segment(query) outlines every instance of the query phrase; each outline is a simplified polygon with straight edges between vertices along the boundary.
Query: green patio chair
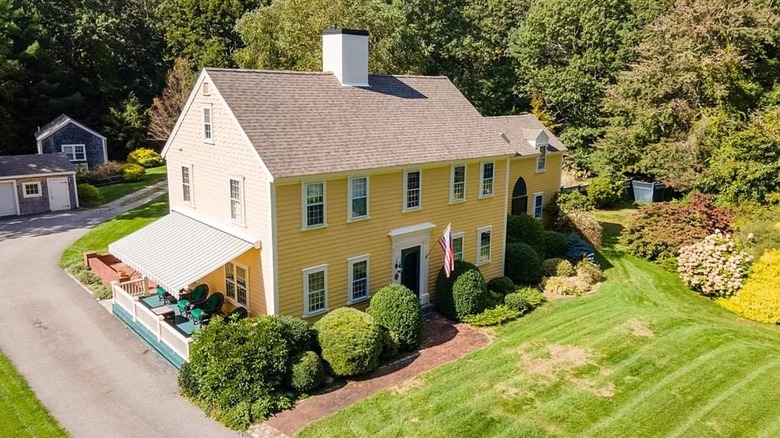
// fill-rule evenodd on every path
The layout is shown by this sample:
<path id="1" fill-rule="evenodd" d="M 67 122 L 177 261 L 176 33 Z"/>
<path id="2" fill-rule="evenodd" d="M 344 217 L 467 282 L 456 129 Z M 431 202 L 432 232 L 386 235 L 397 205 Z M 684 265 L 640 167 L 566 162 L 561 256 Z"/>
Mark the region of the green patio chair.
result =
<path id="1" fill-rule="evenodd" d="M 224 303 L 224 294 L 217 292 L 208 297 L 206 301 L 196 305 L 194 307 L 190 312 L 194 323 L 201 325 L 207 323 L 213 315 L 219 313 Z"/>
<path id="2" fill-rule="evenodd" d="M 237 307 L 229 313 L 226 317 L 228 321 L 236 321 L 244 319 L 248 317 L 248 312 L 246 308 L 244 307 Z"/>
<path id="3" fill-rule="evenodd" d="M 200 284 L 194 288 L 190 293 L 180 294 L 180 298 L 177 304 L 181 315 L 188 316 L 195 305 L 205 302 L 207 298 L 209 289 L 208 285 L 204 284 Z"/>
<path id="4" fill-rule="evenodd" d="M 156 294 L 160 301 L 164 303 L 165 303 L 165 300 L 167 292 L 161 287 L 159 285 L 156 290 Z"/>

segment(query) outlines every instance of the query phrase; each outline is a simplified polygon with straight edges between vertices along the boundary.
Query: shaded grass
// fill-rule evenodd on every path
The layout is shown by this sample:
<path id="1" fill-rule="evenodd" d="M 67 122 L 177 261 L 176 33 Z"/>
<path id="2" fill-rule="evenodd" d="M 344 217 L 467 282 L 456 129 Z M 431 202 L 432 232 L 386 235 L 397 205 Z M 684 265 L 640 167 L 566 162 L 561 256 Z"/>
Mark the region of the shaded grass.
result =
<path id="1" fill-rule="evenodd" d="M 7 437 L 65 437 L 69 436 L 67 432 L 59 426 L 57 422 L 38 400 L 23 378 L 13 367 L 9 360 L 0 353 L 0 435 Z"/>
<path id="2" fill-rule="evenodd" d="M 99 278 L 94 275 L 83 263 L 83 253 L 93 251 L 102 253 L 107 251 L 109 244 L 145 226 L 163 216 L 169 212 L 168 194 L 158 197 L 147 203 L 134 209 L 121 214 L 99 225 L 79 239 L 63 252 L 59 263 L 60 267 L 76 277 L 80 282 L 88 287 L 97 299 L 104 299 L 110 297 L 110 287 L 101 283 Z"/>
<path id="3" fill-rule="evenodd" d="M 774 327 L 746 321 L 688 290 L 675 274 L 666 272 L 656 265 L 625 254 L 614 238 L 627 219 L 624 212 L 598 212 L 599 218 L 611 224 L 602 254 L 612 267 L 606 271 L 607 279 L 596 295 L 548 303 L 526 317 L 496 329 L 496 341 L 488 347 L 419 377 L 425 384 L 401 394 L 386 390 L 306 427 L 300 437 L 351 436 L 502 436 L 506 437 L 577 436 L 621 437 L 668 436 L 702 437 L 726 435 L 737 436 L 780 436 L 780 332 Z"/>
<path id="4" fill-rule="evenodd" d="M 99 187 L 101 195 L 101 204 L 109 203 L 115 200 L 161 181 L 164 181 L 167 177 L 166 166 L 146 169 L 146 173 L 141 181 L 135 182 L 120 183 Z"/>

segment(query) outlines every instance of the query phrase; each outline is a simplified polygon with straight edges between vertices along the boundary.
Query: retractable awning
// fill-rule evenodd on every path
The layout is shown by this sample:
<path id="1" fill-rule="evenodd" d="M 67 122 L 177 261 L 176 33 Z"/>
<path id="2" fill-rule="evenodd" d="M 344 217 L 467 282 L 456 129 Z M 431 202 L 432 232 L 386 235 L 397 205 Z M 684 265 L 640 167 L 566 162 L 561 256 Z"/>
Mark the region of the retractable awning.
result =
<path id="1" fill-rule="evenodd" d="M 109 252 L 125 264 L 156 283 L 172 294 L 177 295 L 179 290 L 198 280 L 233 259 L 252 248 L 253 244 L 179 213 L 173 212 L 141 229 L 109 245 Z"/>

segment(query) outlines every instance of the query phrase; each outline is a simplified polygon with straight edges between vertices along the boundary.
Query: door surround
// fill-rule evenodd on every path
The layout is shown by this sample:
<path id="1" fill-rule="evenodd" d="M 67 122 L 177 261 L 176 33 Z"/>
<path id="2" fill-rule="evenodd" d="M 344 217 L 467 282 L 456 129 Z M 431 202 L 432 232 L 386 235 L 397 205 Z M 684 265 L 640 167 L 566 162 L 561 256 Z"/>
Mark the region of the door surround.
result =
<path id="1" fill-rule="evenodd" d="M 419 292 L 421 304 L 426 305 L 430 303 L 430 298 L 428 288 L 429 278 L 429 260 L 427 256 L 430 251 L 430 231 L 437 226 L 431 223 L 422 223 L 415 225 L 394 229 L 388 233 L 392 243 L 391 277 L 393 284 L 401 284 L 401 274 L 400 270 L 401 258 L 401 252 L 405 249 L 419 246 L 421 251 L 420 255 L 419 274 Z"/>

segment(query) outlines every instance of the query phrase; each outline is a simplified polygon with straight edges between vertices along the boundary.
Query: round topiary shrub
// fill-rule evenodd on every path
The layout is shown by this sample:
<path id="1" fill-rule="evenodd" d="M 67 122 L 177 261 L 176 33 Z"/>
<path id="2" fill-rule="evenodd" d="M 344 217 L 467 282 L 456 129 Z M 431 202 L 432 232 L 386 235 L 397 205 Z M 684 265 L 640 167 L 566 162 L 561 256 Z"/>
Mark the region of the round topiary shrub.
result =
<path id="1" fill-rule="evenodd" d="M 456 315 L 459 321 L 468 316 L 478 314 L 484 310 L 485 303 L 487 292 L 486 284 L 482 274 L 478 269 L 465 272 L 457 278 L 453 286 L 453 291 L 452 291 Z"/>
<path id="2" fill-rule="evenodd" d="M 435 286 L 436 294 L 434 300 L 434 304 L 439 313 L 443 316 L 450 319 L 457 319 L 457 314 L 455 309 L 455 305 L 453 297 L 453 286 L 458 277 L 464 273 L 471 270 L 480 270 L 474 265 L 464 261 L 455 261 L 454 265 L 454 269 L 451 273 L 450 277 L 446 277 L 443 268 L 439 272 Z"/>
<path id="3" fill-rule="evenodd" d="M 541 222 L 529 215 L 522 214 L 518 215 L 512 215 L 507 218 L 507 235 L 506 240 L 507 244 L 518 243 L 524 243 L 529 245 L 540 254 L 544 254 L 544 232 Z"/>
<path id="4" fill-rule="evenodd" d="M 506 257 L 505 262 L 506 266 L 506 270 L 505 274 L 516 284 L 534 284 L 540 282 L 542 275 L 542 262 L 536 251 L 530 245 L 523 243 L 514 243 L 506 245 Z"/>
<path id="5" fill-rule="evenodd" d="M 400 343 L 397 335 L 393 332 L 383 327 L 382 334 L 382 340 L 383 344 L 382 348 L 382 352 L 380 356 L 383 359 L 389 359 L 395 356 L 399 351 L 400 347 Z"/>
<path id="6" fill-rule="evenodd" d="M 324 377 L 324 369 L 320 358 L 314 351 L 305 351 L 295 358 L 291 370 L 291 375 L 290 386 L 297 391 L 302 392 L 306 392 L 311 391 L 319 387 L 323 383 Z"/>
<path id="7" fill-rule="evenodd" d="M 542 261 L 542 275 L 545 277 L 557 277 L 555 276 L 567 277 L 576 275 L 576 271 L 572 263 L 565 259 L 559 258 L 553 258 Z"/>
<path id="8" fill-rule="evenodd" d="M 133 151 L 128 154 L 127 159 L 127 163 L 137 164 L 145 168 L 159 167 L 164 164 L 164 160 L 162 156 L 154 150 L 146 148 L 140 148 Z"/>
<path id="9" fill-rule="evenodd" d="M 487 284 L 488 290 L 496 292 L 502 295 L 506 295 L 515 291 L 515 286 L 511 279 L 507 277 L 503 276 L 491 279 Z"/>
<path id="10" fill-rule="evenodd" d="M 86 183 L 82 183 L 77 185 L 77 190 L 79 202 L 79 206 L 88 207 L 99 205 L 102 197 L 99 189 L 91 184 Z"/>
<path id="11" fill-rule="evenodd" d="M 414 293 L 403 285 L 391 284 L 380 289 L 371 299 L 370 305 L 366 311 L 370 315 L 382 326 L 393 333 L 397 338 L 401 350 L 412 350 L 420 344 L 422 338 L 423 324 L 423 316 L 422 307 L 419 300 Z"/>
<path id="12" fill-rule="evenodd" d="M 314 327 L 317 333 L 317 339 L 322 351 L 322 357 L 336 376 L 349 376 L 361 374 L 374 370 L 378 365 L 383 344 L 381 326 L 369 315 L 352 308 L 339 308 L 324 316 Z"/>
<path id="13" fill-rule="evenodd" d="M 565 257 L 568 249 L 568 236 L 567 234 L 554 231 L 544 231 L 544 257 L 548 259 L 553 258 L 560 258 Z"/>
<path id="14" fill-rule="evenodd" d="M 145 174 L 145 170 L 142 166 L 135 164 L 128 163 L 123 166 L 122 171 L 122 178 L 124 182 L 136 182 L 142 180 Z"/>
<path id="15" fill-rule="evenodd" d="M 274 315 L 270 317 L 280 325 L 282 336 L 286 343 L 288 348 L 293 355 L 301 353 L 311 349 L 314 336 L 313 330 L 309 326 L 307 322 L 299 318 L 287 315 Z"/>

